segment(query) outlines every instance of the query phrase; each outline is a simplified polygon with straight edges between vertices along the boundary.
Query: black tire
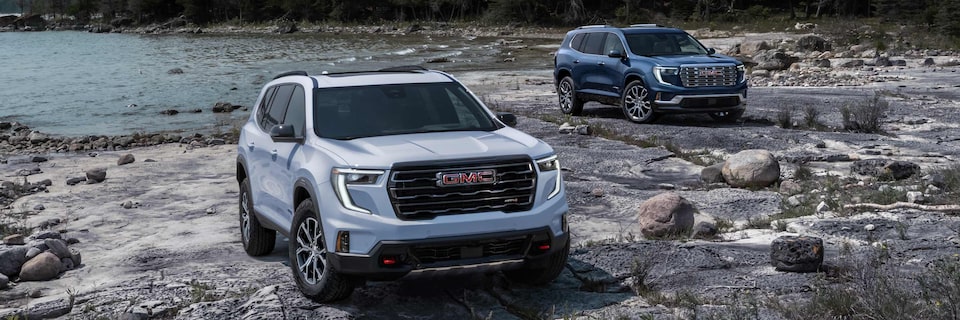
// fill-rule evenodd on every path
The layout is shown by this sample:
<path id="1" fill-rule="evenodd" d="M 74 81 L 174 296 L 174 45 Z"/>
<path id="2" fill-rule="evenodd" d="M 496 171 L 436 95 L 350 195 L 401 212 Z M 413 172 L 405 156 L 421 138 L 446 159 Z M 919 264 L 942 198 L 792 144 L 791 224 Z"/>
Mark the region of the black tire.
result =
<path id="1" fill-rule="evenodd" d="M 745 110 L 734 110 L 736 111 L 716 112 L 709 113 L 709 116 L 715 120 L 715 121 L 720 122 L 729 123 L 737 121 L 743 114 Z"/>
<path id="2" fill-rule="evenodd" d="M 241 239 L 244 249 L 249 256 L 262 256 L 271 253 L 274 249 L 276 237 L 276 231 L 263 227 L 253 210 L 253 200 L 248 179 L 245 178 L 240 184 L 239 205 L 239 217 L 240 223 Z"/>
<path id="3" fill-rule="evenodd" d="M 296 209 L 290 234 L 289 255 L 291 269 L 296 283 L 301 292 L 310 299 L 320 303 L 332 302 L 349 297 L 354 289 L 356 281 L 351 277 L 339 273 L 327 263 L 327 253 L 320 216 L 315 209 L 312 200 L 308 199 L 299 204 Z"/>
<path id="4" fill-rule="evenodd" d="M 582 113 L 584 103 L 577 95 L 573 79 L 566 75 L 558 84 L 557 89 L 559 100 L 560 109 L 564 114 L 568 114 L 578 116 Z"/>
<path id="5" fill-rule="evenodd" d="M 654 112 L 652 100 L 648 90 L 644 85 L 642 81 L 636 80 L 629 83 L 625 89 L 621 98 L 621 107 L 626 118 L 631 121 L 637 123 L 651 123 L 659 116 Z"/>
<path id="6" fill-rule="evenodd" d="M 537 266 L 525 265 L 519 269 L 513 270 L 509 270 L 503 271 L 507 278 L 514 282 L 524 283 L 534 285 L 545 285 L 555 280 L 565 268 L 569 254 L 570 244 L 570 239 L 568 238 L 563 248 L 547 257 Z"/>

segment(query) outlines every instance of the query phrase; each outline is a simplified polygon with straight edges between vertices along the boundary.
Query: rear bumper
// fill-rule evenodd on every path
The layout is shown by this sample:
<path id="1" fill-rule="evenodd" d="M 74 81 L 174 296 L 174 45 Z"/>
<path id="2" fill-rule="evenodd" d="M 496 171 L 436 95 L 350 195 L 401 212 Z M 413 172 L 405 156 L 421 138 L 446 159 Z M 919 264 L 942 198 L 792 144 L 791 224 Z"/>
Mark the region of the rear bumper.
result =
<path id="1" fill-rule="evenodd" d="M 535 229 L 419 240 L 393 241 L 381 241 L 375 246 L 370 255 L 335 253 L 328 254 L 328 262 L 335 269 L 344 274 L 360 276 L 370 280 L 394 280 L 412 273 L 445 273 L 449 272 L 497 270 L 516 268 L 528 263 L 537 263 L 566 246 L 569 235 L 565 232 L 555 236 L 549 227 Z M 392 264 L 383 263 L 385 259 L 392 260 Z M 540 249 L 545 245 L 549 245 L 549 249 L 545 250 Z"/>

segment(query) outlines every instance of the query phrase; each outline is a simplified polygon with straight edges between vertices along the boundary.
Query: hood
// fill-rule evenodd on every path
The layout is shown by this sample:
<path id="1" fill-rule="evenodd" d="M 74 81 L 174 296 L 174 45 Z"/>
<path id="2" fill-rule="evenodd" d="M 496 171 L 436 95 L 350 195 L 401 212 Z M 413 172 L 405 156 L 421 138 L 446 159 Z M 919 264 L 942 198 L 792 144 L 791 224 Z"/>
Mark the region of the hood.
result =
<path id="1" fill-rule="evenodd" d="M 472 158 L 512 155 L 528 155 L 533 158 L 549 155 L 554 151 L 545 143 L 512 128 L 503 128 L 492 132 L 474 131 L 437 132 L 371 137 L 345 140 L 323 140 L 317 145 L 331 151 L 345 161 L 344 165 L 360 168 L 386 169 L 399 162 L 438 160 Z"/>
<path id="2" fill-rule="evenodd" d="M 713 64 L 717 63 L 732 64 L 739 64 L 738 60 L 721 54 L 715 54 L 711 55 L 698 55 L 680 56 L 676 55 L 666 56 L 659 56 L 649 57 L 659 65 L 664 66 L 678 66 L 688 64 Z"/>

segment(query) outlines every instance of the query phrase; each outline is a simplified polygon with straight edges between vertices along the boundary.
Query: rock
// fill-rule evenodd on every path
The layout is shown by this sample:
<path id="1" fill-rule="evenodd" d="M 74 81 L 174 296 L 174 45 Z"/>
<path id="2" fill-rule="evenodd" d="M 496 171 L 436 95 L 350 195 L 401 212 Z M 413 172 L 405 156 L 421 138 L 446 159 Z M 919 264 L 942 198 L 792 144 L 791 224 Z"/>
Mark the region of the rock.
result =
<path id="1" fill-rule="evenodd" d="M 641 233 L 647 238 L 657 238 L 666 236 L 688 234 L 692 228 L 694 223 L 694 216 L 697 211 L 693 204 L 676 193 L 669 192 L 657 195 L 643 202 L 639 208 L 639 225 L 641 229 Z"/>
<path id="2" fill-rule="evenodd" d="M 28 297 L 33 298 L 38 298 L 43 297 L 43 293 L 42 289 L 38 288 L 37 288 L 30 290 L 28 293 Z"/>
<path id="3" fill-rule="evenodd" d="M 161 111 L 160 114 L 167 115 L 175 115 L 179 113 L 180 112 L 174 109 L 169 109 L 167 110 Z"/>
<path id="4" fill-rule="evenodd" d="M 824 251 L 822 239 L 814 237 L 800 236 L 781 236 L 771 242 L 771 262 L 777 271 L 800 272 L 815 272 L 819 270 L 823 260 L 823 255 Z"/>
<path id="5" fill-rule="evenodd" d="M 825 68 L 829 68 L 831 67 L 831 63 L 829 59 L 817 59 L 811 64 L 815 67 Z"/>
<path id="6" fill-rule="evenodd" d="M 68 238 L 64 241 L 69 245 L 71 245 L 80 243 L 80 240 L 76 238 L 70 237 L 72 238 Z"/>
<path id="7" fill-rule="evenodd" d="M 800 59 L 789 55 L 780 50 L 768 50 L 758 54 L 754 57 L 754 61 L 758 64 L 753 68 L 757 69 L 770 70 L 787 70 L 791 65 Z"/>
<path id="8" fill-rule="evenodd" d="M 821 201 L 817 206 L 815 210 L 816 210 L 817 213 L 822 213 L 830 211 L 831 208 L 823 201 Z"/>
<path id="9" fill-rule="evenodd" d="M 122 314 L 119 318 L 119 320 L 146 320 L 150 318 L 148 314 L 143 313 L 127 312 Z"/>
<path id="10" fill-rule="evenodd" d="M 936 64 L 934 59 L 932 58 L 927 58 L 922 62 L 922 66 L 930 67 L 931 66 L 935 66 Z"/>
<path id="11" fill-rule="evenodd" d="M 874 65 L 880 67 L 884 67 L 891 66 L 892 64 L 889 57 L 885 56 L 880 56 L 875 58 Z"/>
<path id="12" fill-rule="evenodd" d="M 425 63 L 448 63 L 452 61 L 448 58 L 446 57 L 436 57 L 434 58 L 430 58 L 425 61 Z"/>
<path id="13" fill-rule="evenodd" d="M 590 191 L 590 194 L 595 197 L 603 197 L 604 195 L 604 190 L 601 188 L 595 188 Z"/>
<path id="14" fill-rule="evenodd" d="M 864 66 L 864 61 L 860 59 L 855 59 L 848 61 L 841 64 L 840 66 L 846 68 L 853 68 L 860 67 Z"/>
<path id="15" fill-rule="evenodd" d="M 61 265 L 61 269 L 62 271 L 66 271 L 73 270 L 75 266 L 73 260 L 70 258 L 62 258 L 60 259 Z"/>
<path id="16" fill-rule="evenodd" d="M 739 48 L 740 52 L 738 53 L 749 56 L 752 56 L 759 52 L 769 50 L 774 48 L 770 44 L 765 41 L 759 40 L 761 41 L 745 41 L 740 44 Z"/>
<path id="17" fill-rule="evenodd" d="M 564 123 L 560 125 L 558 129 L 559 133 L 564 134 L 570 134 L 575 132 L 576 131 L 576 127 L 566 122 L 564 122 Z"/>
<path id="18" fill-rule="evenodd" d="M 174 68 L 167 71 L 168 74 L 182 74 L 185 72 L 180 68 Z"/>
<path id="19" fill-rule="evenodd" d="M 43 243 L 47 245 L 48 251 L 54 254 L 59 258 L 71 258 L 72 254 L 68 248 L 66 243 L 62 240 L 58 239 L 45 239 Z"/>
<path id="20" fill-rule="evenodd" d="M 829 42 L 822 38 L 818 36 L 812 35 L 807 35 L 809 36 L 804 36 L 797 40 L 796 44 L 797 46 L 797 51 L 816 51 L 823 52 L 832 50 L 832 46 Z"/>
<path id="21" fill-rule="evenodd" d="M 803 191 L 802 185 L 793 180 L 785 180 L 780 183 L 779 193 L 786 195 L 794 195 L 799 193 Z"/>
<path id="22" fill-rule="evenodd" d="M 41 156 L 34 156 L 31 158 L 31 162 L 38 163 L 47 162 L 48 160 L 48 158 Z"/>
<path id="23" fill-rule="evenodd" d="M 864 226 L 864 230 L 870 232 L 874 231 L 876 230 L 876 226 L 872 224 L 868 224 Z"/>
<path id="24" fill-rule="evenodd" d="M 591 134 L 591 130 L 589 126 L 590 125 L 577 125 L 575 129 L 576 129 L 576 132 L 581 135 L 589 135 Z"/>
<path id="25" fill-rule="evenodd" d="M 696 223 L 693 229 L 693 237 L 697 238 L 706 239 L 712 238 L 716 236 L 719 232 L 719 231 L 715 224 L 710 222 L 704 221 Z"/>
<path id="26" fill-rule="evenodd" d="M 676 189 L 676 185 L 667 183 L 658 183 L 657 185 L 657 189 L 662 190 L 674 190 Z"/>
<path id="27" fill-rule="evenodd" d="M 53 185 L 53 183 L 51 179 L 45 179 L 38 182 L 37 183 L 37 184 L 42 185 L 48 187 Z"/>
<path id="28" fill-rule="evenodd" d="M 117 163 L 118 167 L 120 165 L 124 165 L 129 164 L 135 162 L 135 157 L 131 154 L 124 154 L 118 159 Z"/>
<path id="29" fill-rule="evenodd" d="M 227 142 L 223 139 L 218 138 L 214 138 L 207 141 L 207 144 L 212 146 L 213 145 L 225 145 L 226 143 Z"/>
<path id="30" fill-rule="evenodd" d="M 63 316 L 69 313 L 72 309 L 73 305 L 67 297 L 51 300 L 32 303 L 26 310 L 24 319 L 51 319 Z"/>
<path id="31" fill-rule="evenodd" d="M 891 59 L 890 62 L 892 66 L 904 67 L 908 65 L 907 64 L 906 60 L 900 59 Z"/>
<path id="32" fill-rule="evenodd" d="M 49 231 L 44 231 L 33 235 L 31 238 L 38 240 L 53 239 L 62 239 L 62 235 L 58 232 L 52 231 L 47 230 Z"/>
<path id="33" fill-rule="evenodd" d="M 33 207 L 34 212 L 35 211 L 41 211 L 45 210 L 45 206 L 41 204 L 39 204 Z"/>
<path id="34" fill-rule="evenodd" d="M 412 24 L 414 25 L 410 25 L 406 30 L 405 33 L 410 33 L 424 30 L 422 26 L 418 24 Z"/>
<path id="35" fill-rule="evenodd" d="M 66 180 L 66 184 L 71 186 L 74 185 L 78 184 L 87 180 L 86 177 L 73 177 L 75 178 L 70 178 Z"/>
<path id="36" fill-rule="evenodd" d="M 29 141 L 33 144 L 41 144 L 50 140 L 48 135 L 45 134 L 37 131 L 32 131 L 28 136 Z"/>
<path id="37" fill-rule="evenodd" d="M 214 214 L 216 213 L 216 209 L 211 207 L 212 208 L 207 208 L 205 211 L 206 214 L 211 215 L 209 214 Z"/>
<path id="38" fill-rule="evenodd" d="M 128 200 L 121 203 L 121 207 L 125 209 L 130 209 L 134 207 L 134 205 L 133 201 L 129 200 Z"/>
<path id="39" fill-rule="evenodd" d="M 902 180 L 920 173 L 920 168 L 918 164 L 911 162 L 898 160 L 880 159 L 865 159 L 854 161 L 850 167 L 852 173 L 885 179 Z"/>
<path id="40" fill-rule="evenodd" d="M 21 266 L 27 261 L 26 254 L 29 249 L 25 246 L 8 246 L 4 247 L 0 247 L 0 274 L 3 274 L 9 277 L 17 276 L 21 270 Z"/>
<path id="41" fill-rule="evenodd" d="M 62 222 L 59 218 L 51 218 L 41 222 L 38 226 L 38 228 L 43 229 L 48 229 L 58 225 Z"/>
<path id="42" fill-rule="evenodd" d="M 926 200 L 925 199 L 923 192 L 915 191 L 908 191 L 906 194 L 907 202 L 914 203 L 922 203 Z"/>
<path id="43" fill-rule="evenodd" d="M 718 163 L 703 168 L 701 171 L 701 181 L 708 184 L 717 183 L 721 183 L 725 182 L 722 172 L 723 167 L 725 163 Z"/>
<path id="44" fill-rule="evenodd" d="M 30 247 L 27 251 L 25 256 L 26 260 L 25 261 L 33 258 L 43 252 L 44 251 L 39 248 L 35 247 Z"/>
<path id="45" fill-rule="evenodd" d="M 71 259 L 76 267 L 78 267 L 82 265 L 82 256 L 79 251 L 75 250 L 76 249 L 71 249 Z"/>
<path id="46" fill-rule="evenodd" d="M 89 181 L 93 181 L 94 183 L 98 183 L 102 182 L 106 179 L 106 175 L 107 173 L 105 168 L 97 168 L 86 171 L 86 179 Z"/>
<path id="47" fill-rule="evenodd" d="M 791 207 L 796 207 L 800 205 L 805 201 L 806 197 L 806 196 L 801 194 L 799 195 L 795 195 L 791 196 L 786 199 L 787 204 Z"/>
<path id="48" fill-rule="evenodd" d="M 3 243 L 7 245 L 23 245 L 25 244 L 24 240 L 24 236 L 20 234 L 13 234 L 7 236 L 3 238 Z"/>
<path id="49" fill-rule="evenodd" d="M 4 274 L 0 274 L 0 290 L 7 289 L 8 287 L 9 282 L 9 278 L 5 275 Z"/>
<path id="50" fill-rule="evenodd" d="M 780 179 L 780 168 L 779 164 L 772 154 L 768 151 L 760 149 L 753 149 L 751 150 L 745 150 L 733 155 L 725 161 L 722 170 L 722 174 L 725 181 L 732 186 L 740 188 L 749 187 L 766 187 Z"/>
<path id="51" fill-rule="evenodd" d="M 46 281 L 54 278 L 60 273 L 62 266 L 60 259 L 55 254 L 48 252 L 44 252 L 24 263 L 19 275 L 20 281 Z"/>
<path id="52" fill-rule="evenodd" d="M 212 109 L 212 112 L 217 113 L 227 113 L 231 112 L 236 109 L 231 103 L 225 102 L 216 102 Z"/>
<path id="53" fill-rule="evenodd" d="M 291 22 L 284 22 L 279 25 L 275 32 L 277 33 L 284 34 L 289 34 L 298 31 L 298 29 L 295 23 Z"/>

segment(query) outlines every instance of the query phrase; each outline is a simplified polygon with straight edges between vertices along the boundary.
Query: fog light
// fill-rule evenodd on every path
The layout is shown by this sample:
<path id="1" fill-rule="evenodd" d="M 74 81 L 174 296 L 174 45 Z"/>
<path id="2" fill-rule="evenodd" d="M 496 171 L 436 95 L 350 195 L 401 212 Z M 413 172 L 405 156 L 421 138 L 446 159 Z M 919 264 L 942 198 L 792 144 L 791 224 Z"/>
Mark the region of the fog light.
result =
<path id="1" fill-rule="evenodd" d="M 542 251 L 546 251 L 550 249 L 552 247 L 548 244 L 543 244 L 538 246 L 538 249 Z"/>
<path id="2" fill-rule="evenodd" d="M 336 251 L 339 252 L 349 252 L 349 231 L 339 231 L 337 236 Z"/>
<path id="3" fill-rule="evenodd" d="M 390 266 L 396 265 L 398 261 L 397 261 L 396 257 L 388 256 L 384 257 L 381 257 L 381 262 L 383 265 Z"/>

